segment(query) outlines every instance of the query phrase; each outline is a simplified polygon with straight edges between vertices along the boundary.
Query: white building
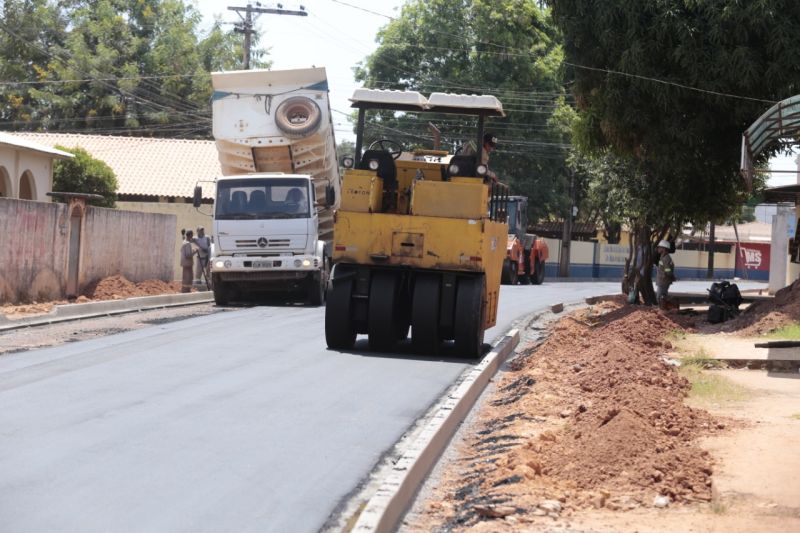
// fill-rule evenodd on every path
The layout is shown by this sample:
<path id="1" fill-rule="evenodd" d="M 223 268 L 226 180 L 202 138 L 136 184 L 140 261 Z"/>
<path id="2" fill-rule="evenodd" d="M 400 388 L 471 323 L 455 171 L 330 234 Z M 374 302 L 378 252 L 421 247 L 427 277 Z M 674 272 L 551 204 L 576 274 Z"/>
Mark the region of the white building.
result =
<path id="1" fill-rule="evenodd" d="M 4 133 L 0 132 L 0 197 L 48 202 L 52 201 L 46 194 L 52 191 L 53 177 L 53 160 L 59 158 L 72 158 L 72 154 L 34 142 Z"/>

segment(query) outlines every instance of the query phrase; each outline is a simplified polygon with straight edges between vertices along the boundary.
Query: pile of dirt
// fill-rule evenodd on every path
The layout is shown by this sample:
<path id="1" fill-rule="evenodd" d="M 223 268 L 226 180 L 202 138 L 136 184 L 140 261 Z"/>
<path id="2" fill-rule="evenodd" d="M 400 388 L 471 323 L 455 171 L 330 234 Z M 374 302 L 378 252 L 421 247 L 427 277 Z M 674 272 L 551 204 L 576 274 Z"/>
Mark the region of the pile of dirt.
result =
<path id="1" fill-rule="evenodd" d="M 766 334 L 794 322 L 800 322 L 800 278 L 792 284 L 777 291 L 774 298 L 770 301 L 760 301 L 752 304 L 735 319 L 725 322 L 714 328 L 718 331 L 733 332 L 743 336 L 754 336 Z"/>
<path id="2" fill-rule="evenodd" d="M 90 300 L 111 300 L 154 295 L 175 293 L 180 291 L 180 282 L 173 282 L 169 283 L 159 280 L 147 280 L 137 283 L 132 282 L 120 275 L 107 277 L 90 284 L 82 291 L 82 295 Z"/>
<path id="3" fill-rule="evenodd" d="M 473 526 L 494 517 L 513 514 L 516 519 L 535 520 L 537 516 L 566 516 L 585 507 L 618 510 L 711 500 L 711 456 L 698 446 L 698 437 L 726 427 L 705 412 L 685 406 L 683 401 L 691 385 L 662 357 L 673 348 L 664 336 L 681 328 L 669 316 L 655 309 L 603 303 L 606 313 L 599 315 L 597 308 L 561 320 L 544 343 L 527 351 L 512 363 L 512 370 L 497 383 L 497 389 L 479 415 L 476 434 L 465 441 L 454 466 L 442 474 L 442 483 L 435 491 L 435 502 L 412 529 L 437 529 L 429 525 L 436 523 L 447 529 Z"/>
<path id="4" fill-rule="evenodd" d="M 95 301 L 125 299 L 126 298 L 178 293 L 181 291 L 181 283 L 177 281 L 169 282 L 154 279 L 146 280 L 135 284 L 119 274 L 98 280 L 86 286 L 74 303 L 83 303 Z M 0 306 L 0 314 L 13 318 L 24 316 L 29 316 L 48 313 L 57 305 L 69 304 L 64 300 L 45 302 L 36 302 L 15 305 L 7 304 Z"/>

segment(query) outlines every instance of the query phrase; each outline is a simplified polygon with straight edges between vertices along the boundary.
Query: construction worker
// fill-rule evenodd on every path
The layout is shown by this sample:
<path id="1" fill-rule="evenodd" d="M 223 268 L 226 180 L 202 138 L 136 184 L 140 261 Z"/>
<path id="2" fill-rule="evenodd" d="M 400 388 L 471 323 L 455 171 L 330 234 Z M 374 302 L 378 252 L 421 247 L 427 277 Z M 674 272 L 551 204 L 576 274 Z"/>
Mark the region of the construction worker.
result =
<path id="1" fill-rule="evenodd" d="M 485 165 L 488 169 L 490 153 L 496 149 L 497 139 L 492 133 L 485 133 L 483 137 L 483 147 L 481 159 L 481 164 Z M 461 151 L 461 155 L 473 155 L 477 152 L 474 141 L 471 140 L 465 143 Z M 498 181 L 497 175 L 493 172 L 491 170 L 487 170 L 487 177 L 494 182 Z"/>
<path id="2" fill-rule="evenodd" d="M 196 254 L 196 246 L 193 242 L 193 233 L 190 229 L 185 232 L 185 239 L 180 250 L 180 261 L 182 269 L 182 277 L 181 292 L 186 293 L 191 292 L 192 287 L 193 275 L 194 257 Z"/>
<path id="3" fill-rule="evenodd" d="M 201 226 L 197 228 L 197 236 L 193 241 L 196 246 L 197 253 L 195 271 L 195 285 L 204 285 L 204 280 L 208 281 L 208 268 L 211 244 L 211 240 L 204 232 L 204 227 Z"/>
<path id="4" fill-rule="evenodd" d="M 661 240 L 657 246 L 656 251 L 659 256 L 657 266 L 657 276 L 656 283 L 657 289 L 656 293 L 658 303 L 660 307 L 665 307 L 667 299 L 669 287 L 676 279 L 674 272 L 674 264 L 669 252 L 671 248 L 669 241 L 665 240 Z"/>

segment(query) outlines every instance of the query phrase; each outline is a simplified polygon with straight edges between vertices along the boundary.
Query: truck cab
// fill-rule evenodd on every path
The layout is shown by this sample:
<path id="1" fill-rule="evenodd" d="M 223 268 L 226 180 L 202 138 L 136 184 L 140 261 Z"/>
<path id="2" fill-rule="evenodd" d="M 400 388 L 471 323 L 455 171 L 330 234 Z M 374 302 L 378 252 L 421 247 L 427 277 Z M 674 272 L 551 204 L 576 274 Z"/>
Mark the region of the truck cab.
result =
<path id="1" fill-rule="evenodd" d="M 279 173 L 262 173 L 223 177 L 216 181 L 213 230 L 215 238 L 214 255 L 211 260 L 212 284 L 216 302 L 221 305 L 241 294 L 264 292 L 303 292 L 311 304 L 319 305 L 323 302 L 329 263 L 329 252 L 318 234 L 318 218 L 314 184 L 311 176 Z"/>

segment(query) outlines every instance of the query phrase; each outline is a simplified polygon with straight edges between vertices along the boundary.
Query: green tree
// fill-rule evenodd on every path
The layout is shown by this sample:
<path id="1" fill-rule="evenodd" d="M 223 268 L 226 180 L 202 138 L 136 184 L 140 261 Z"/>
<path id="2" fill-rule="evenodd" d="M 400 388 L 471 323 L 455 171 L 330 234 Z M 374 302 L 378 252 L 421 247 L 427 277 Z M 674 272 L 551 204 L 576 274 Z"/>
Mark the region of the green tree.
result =
<path id="1" fill-rule="evenodd" d="M 560 74 L 561 51 L 557 33 L 550 24 L 548 14 L 532 0 L 470 0 L 455 2 L 448 0 L 412 0 L 403 7 L 400 16 L 378 32 L 378 49 L 356 69 L 356 77 L 371 88 L 416 90 L 424 93 L 439 92 L 494 94 L 503 102 L 507 118 L 488 120 L 486 129 L 498 137 L 498 150 L 492 155 L 490 166 L 515 192 L 529 196 L 529 219 L 536 220 L 563 211 L 568 204 L 566 172 L 564 162 L 568 152 L 568 138 L 548 123 L 564 97 Z M 369 116 L 366 143 L 385 137 L 402 140 L 410 147 L 421 143 L 431 148 L 432 134 L 428 128 L 431 121 L 441 132 L 442 146 L 451 150 L 473 137 L 476 122 L 449 115 L 435 116 L 406 113 L 399 116 L 386 114 Z"/>
<path id="2" fill-rule="evenodd" d="M 640 238 L 652 242 L 676 232 L 688 221 L 699 227 L 709 222 L 720 222 L 736 214 L 746 197 L 745 185 L 738 171 L 742 132 L 774 102 L 797 93 L 800 88 L 800 67 L 794 59 L 800 49 L 800 36 L 796 31 L 800 17 L 800 4 L 782 0 L 763 0 L 756 2 L 719 2 L 708 0 L 611 0 L 600 2 L 585 0 L 552 0 L 553 15 L 564 36 L 565 59 L 579 111 L 574 139 L 584 152 L 600 152 L 607 148 L 636 165 L 629 178 L 626 202 L 635 207 L 634 227 Z"/>
<path id="3" fill-rule="evenodd" d="M 0 86 L 0 121 L 3 129 L 21 129 L 38 115 L 38 102 L 31 93 L 32 82 L 41 81 L 47 77 L 49 58 L 48 50 L 61 48 L 64 44 L 67 34 L 67 21 L 64 15 L 55 4 L 46 0 L 28 0 L 24 1 L 4 1 L 0 7 Z"/>
<path id="4" fill-rule="evenodd" d="M 192 3 L 180 0 L 11 0 L 4 3 L 5 18 L 0 24 L 0 49 L 3 53 L 0 65 L 4 80 L 25 82 L 0 96 L 0 111 L 5 126 L 11 129 L 57 131 L 90 131 L 102 133 L 202 137 L 210 136 L 210 70 L 239 68 L 243 36 L 221 30 L 219 21 L 205 36 L 199 32 L 200 14 Z M 256 67 L 268 65 L 261 52 L 256 52 Z"/>
<path id="5" fill-rule="evenodd" d="M 53 173 L 53 191 L 58 192 L 65 192 L 95 194 L 102 195 L 103 199 L 92 199 L 87 202 L 94 206 L 114 208 L 117 197 L 116 191 L 118 186 L 114 172 L 106 163 L 93 157 L 84 148 L 68 148 L 57 145 L 58 149 L 74 154 L 73 158 L 57 160 L 54 164 Z"/>

